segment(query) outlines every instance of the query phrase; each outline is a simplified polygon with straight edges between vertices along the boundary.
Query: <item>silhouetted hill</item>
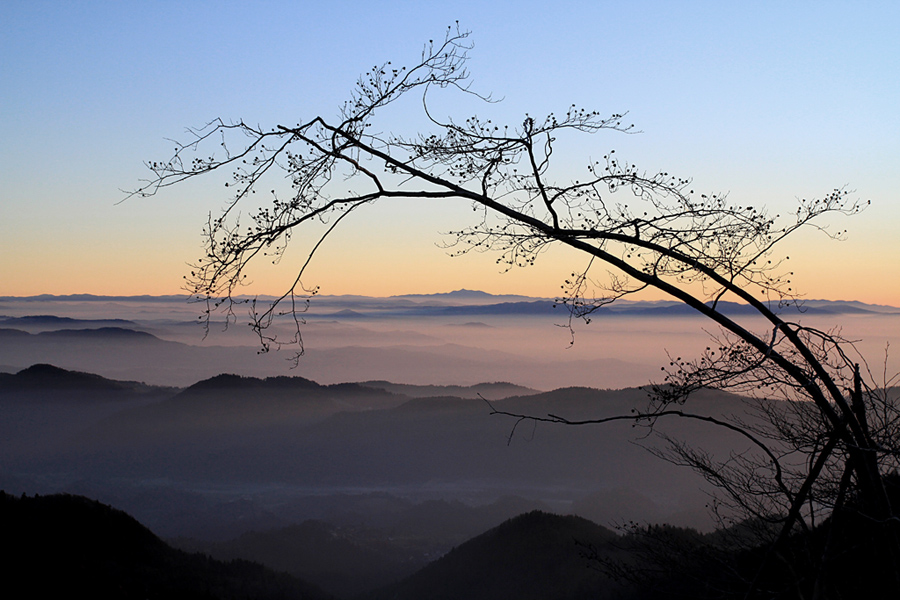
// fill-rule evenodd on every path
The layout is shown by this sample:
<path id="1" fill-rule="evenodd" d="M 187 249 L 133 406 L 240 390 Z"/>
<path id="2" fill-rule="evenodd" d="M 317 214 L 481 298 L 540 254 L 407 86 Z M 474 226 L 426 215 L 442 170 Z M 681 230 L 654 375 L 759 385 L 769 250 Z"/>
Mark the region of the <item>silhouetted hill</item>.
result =
<path id="1" fill-rule="evenodd" d="M 48 364 L 37 364 L 19 371 L 15 374 L 0 374 L 0 393 L 16 391 L 84 391 L 103 392 L 133 390 L 140 385 L 135 382 L 121 382 L 112 380 L 93 374 L 62 369 Z"/>
<path id="2" fill-rule="evenodd" d="M 149 386 L 139 382 L 110 380 L 94 374 L 66 370 L 47 364 L 37 364 L 12 374 L 0 373 L 0 463 L 9 475 L 29 460 L 40 457 L 51 457 L 72 452 L 71 438 L 90 426 L 115 413 L 160 401 L 173 395 L 177 390 L 172 388 Z"/>
<path id="3" fill-rule="evenodd" d="M 30 338 L 32 334 L 22 330 L 9 328 L 2 328 L 0 331 L 0 340 L 2 340 L 6 343 L 13 343 L 16 341 Z"/>
<path id="4" fill-rule="evenodd" d="M 7 401 L 17 400 L 31 403 L 98 402 L 139 400 L 145 403 L 163 399 L 176 393 L 179 389 L 169 387 L 148 385 L 142 382 L 113 380 L 91 373 L 67 370 L 48 364 L 36 364 L 12 374 L 8 373 L 0 373 L 0 400 Z"/>
<path id="5" fill-rule="evenodd" d="M 383 390 L 351 383 L 322 385 L 306 378 L 280 376 L 261 379 L 230 374 L 223 374 L 196 383 L 166 401 L 143 410 L 140 415 L 132 415 L 135 424 L 150 423 L 156 420 L 172 424 L 178 422 L 189 425 L 207 423 L 212 426 L 226 427 L 231 423 L 247 427 L 265 424 L 274 425 L 280 423 L 280 428 L 304 425 L 342 411 L 382 409 L 400 405 L 409 398 Z"/>
<path id="6" fill-rule="evenodd" d="M 35 598 L 76 598 L 175 599 L 202 598 L 319 599 L 329 597 L 313 586 L 286 575 L 270 571 L 259 565 L 242 561 L 222 563 L 201 555 L 191 555 L 168 546 L 127 514 L 83 497 L 67 495 L 16 497 L 0 492 L 0 528 L 5 549 L 3 584 L 8 593 Z"/>
<path id="7" fill-rule="evenodd" d="M 366 596 L 370 599 L 416 600 L 423 598 L 434 600 L 493 600 L 499 598 L 514 598 L 518 600 L 562 600 L 615 598 L 618 591 L 616 584 L 592 566 L 583 555 L 585 547 L 594 546 L 611 552 L 610 543 L 617 537 L 613 532 L 579 517 L 561 516 L 535 511 L 512 519 L 466 542 L 405 580 Z"/>
<path id="8" fill-rule="evenodd" d="M 399 388 L 404 387 L 384 381 L 384 386 L 370 385 L 366 383 L 342 383 L 323 385 L 301 376 L 277 376 L 261 378 L 224 373 L 200 381 L 186 388 L 180 395 L 184 398 L 209 394 L 229 394 L 263 396 L 285 393 L 294 395 L 298 393 L 315 394 L 331 397 L 341 396 L 348 398 L 367 397 L 374 404 L 361 406 L 366 409 L 398 405 L 409 399 L 387 388 L 393 386 Z M 497 384 L 526 390 L 510 384 Z M 483 384 L 489 386 L 495 384 Z"/>
<path id="9" fill-rule="evenodd" d="M 220 393 L 224 392 L 233 393 L 239 393 L 252 390 L 269 392 L 279 390 L 303 391 L 312 390 L 319 390 L 324 387 L 311 380 L 300 377 L 274 377 L 262 379 L 253 377 L 248 377 L 232 374 L 222 374 L 200 381 L 185 389 L 182 396 L 191 396 L 211 392 Z"/>

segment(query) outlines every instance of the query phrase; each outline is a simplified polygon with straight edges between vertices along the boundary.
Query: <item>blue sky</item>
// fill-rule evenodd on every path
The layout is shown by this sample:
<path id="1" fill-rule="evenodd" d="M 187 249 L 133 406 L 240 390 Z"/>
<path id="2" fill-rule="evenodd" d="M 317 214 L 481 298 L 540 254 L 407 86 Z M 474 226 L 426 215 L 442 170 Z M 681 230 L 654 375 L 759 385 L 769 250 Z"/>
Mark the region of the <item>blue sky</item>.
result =
<path id="1" fill-rule="evenodd" d="M 560 151 L 562 174 L 611 149 L 643 166 L 692 177 L 698 189 L 729 193 L 734 200 L 786 212 L 799 197 L 820 196 L 843 185 L 874 205 L 861 216 L 832 225 L 849 231 L 846 241 L 835 244 L 818 235 L 801 235 L 789 247 L 800 288 L 812 296 L 900 304 L 899 207 L 900 203 L 900 4 L 889 2 L 569 2 L 547 3 L 301 2 L 7 2 L 0 6 L 0 113 L 3 117 L 0 151 L 0 295 L 85 293 L 110 294 L 177 293 L 188 262 L 198 256 L 201 225 L 226 200 L 218 181 L 199 182 L 151 199 L 117 203 L 145 174 L 142 161 L 168 157 L 171 139 L 218 116 L 268 125 L 320 115 L 333 116 L 360 73 L 377 63 L 414 63 L 423 43 L 457 20 L 474 38 L 470 67 L 474 87 L 504 101 L 482 109 L 496 120 L 517 123 L 524 115 L 563 111 L 572 103 L 605 112 L 626 112 L 643 134 L 596 136 Z M 446 258 L 439 233 L 463 221 L 468 207 L 409 204 L 369 211 L 327 245 L 310 277 L 328 293 L 428 293 L 463 287 L 550 297 L 573 266 L 568 255 L 551 253 L 534 269 L 500 275 L 491 257 Z M 287 269 L 259 272 L 260 291 L 275 291 L 288 277 Z"/>

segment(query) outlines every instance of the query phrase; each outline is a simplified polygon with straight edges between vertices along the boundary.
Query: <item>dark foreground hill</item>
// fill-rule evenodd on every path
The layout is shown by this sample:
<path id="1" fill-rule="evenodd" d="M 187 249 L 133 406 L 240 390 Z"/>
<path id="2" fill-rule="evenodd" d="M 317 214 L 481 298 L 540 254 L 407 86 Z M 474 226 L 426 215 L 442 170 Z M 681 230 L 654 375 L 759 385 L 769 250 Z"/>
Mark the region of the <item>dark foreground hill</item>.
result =
<path id="1" fill-rule="evenodd" d="M 351 597 L 380 588 L 409 576 L 455 547 L 511 518 L 539 507 L 549 510 L 543 503 L 512 497 L 503 498 L 491 504 L 474 507 L 455 501 L 433 500 L 414 505 L 397 498 L 375 494 L 364 496 L 331 497 L 334 512 L 319 519 L 270 530 L 248 532 L 236 538 L 219 543 L 183 538 L 172 540 L 173 544 L 182 549 L 207 554 L 220 560 L 245 559 L 294 575 L 340 597 Z M 381 504 L 381 511 L 356 512 L 352 509 L 368 504 Z"/>
<path id="2" fill-rule="evenodd" d="M 492 600 L 500 598 L 514 598 L 518 600 L 565 600 L 588 599 L 597 600 L 620 597 L 622 589 L 585 556 L 588 548 L 602 548 L 605 554 L 615 553 L 612 543 L 617 537 L 615 533 L 580 517 L 557 515 L 536 511 L 512 519 L 470 540 L 401 582 L 365 597 L 370 600 L 415 600 L 425 598 L 433 600 Z"/>
<path id="3" fill-rule="evenodd" d="M 171 548 L 127 514 L 83 497 L 67 495 L 16 497 L 0 492 L 0 535 L 6 549 L 4 563 L 4 589 L 18 590 L 22 597 L 45 598 L 75 597 L 141 599 L 243 598 L 316 600 L 330 597 L 310 584 L 246 561 L 219 562 L 199 554 L 190 554 Z"/>

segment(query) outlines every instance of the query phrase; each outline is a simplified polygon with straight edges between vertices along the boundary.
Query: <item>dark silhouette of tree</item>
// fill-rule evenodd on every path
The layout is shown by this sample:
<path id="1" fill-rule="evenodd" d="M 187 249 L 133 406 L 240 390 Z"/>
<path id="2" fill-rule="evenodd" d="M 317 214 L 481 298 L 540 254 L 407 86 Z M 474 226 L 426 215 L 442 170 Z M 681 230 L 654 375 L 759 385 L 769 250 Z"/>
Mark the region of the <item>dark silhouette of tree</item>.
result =
<path id="1" fill-rule="evenodd" d="M 559 297 L 572 318 L 588 320 L 601 306 L 650 287 L 682 302 L 716 323 L 722 332 L 697 360 L 673 359 L 647 410 L 621 416 L 651 426 L 662 417 L 699 418 L 737 431 L 759 451 L 719 461 L 676 439 L 663 452 L 668 459 L 695 468 L 723 491 L 722 502 L 742 515 L 778 525 L 761 528 L 773 538 L 759 572 L 778 556 L 791 534 L 851 509 L 880 527 L 879 547 L 890 557 L 887 577 L 897 585 L 900 562 L 895 510 L 885 490 L 884 475 L 897 467 L 898 410 L 886 385 L 880 388 L 854 348 L 835 331 L 821 331 L 788 319 L 786 309 L 799 304 L 784 261 L 773 252 L 780 242 L 804 226 L 824 230 L 823 216 L 856 214 L 863 206 L 839 188 L 818 199 L 801 200 L 792 215 L 773 215 L 760 207 L 735 205 L 723 195 L 694 193 L 690 181 L 664 172 L 647 172 L 609 152 L 586 166 L 583 178 L 564 182 L 553 177 L 554 149 L 570 136 L 635 131 L 622 114 L 605 115 L 574 107 L 542 118 L 526 115 L 516 126 L 501 125 L 475 115 L 462 121 L 436 116 L 429 108 L 435 94 L 455 93 L 492 102 L 471 89 L 466 65 L 470 34 L 454 27 L 426 45 L 417 64 L 409 68 L 386 63 L 363 74 L 335 121 L 318 116 L 298 123 L 263 127 L 218 119 L 191 133 L 168 161 L 148 163 L 153 176 L 132 195 L 151 196 L 163 189 L 214 171 L 230 171 L 230 199 L 222 215 L 210 219 L 204 232 L 206 253 L 194 266 L 187 284 L 191 294 L 207 303 L 206 318 L 218 308 L 233 316 L 248 264 L 263 258 L 276 261 L 305 225 L 325 224 L 291 287 L 271 304 L 249 301 L 251 323 L 264 349 L 294 343 L 302 354 L 300 327 L 304 305 L 316 290 L 302 287 L 303 273 L 322 241 L 357 209 L 387 198 L 411 198 L 427 201 L 457 200 L 470 203 L 476 216 L 471 227 L 451 233 L 453 252 L 494 251 L 504 269 L 529 265 L 552 243 L 583 252 L 587 266 L 574 272 Z M 691 392 L 703 387 L 733 390 L 755 399 L 759 421 L 724 421 L 689 413 L 684 405 Z M 385 132 L 375 123 L 381 112 L 419 107 L 428 123 L 427 130 L 406 135 Z M 719 308 L 723 299 L 745 303 L 767 322 L 767 329 L 754 333 Z M 280 315 L 293 316 L 296 336 L 281 340 L 269 328 Z M 614 270 L 605 283 L 597 284 L 590 274 L 600 264 Z M 261 190 L 272 199 L 254 208 L 252 195 Z M 292 188 L 282 193 L 275 182 L 286 175 Z M 563 417 L 547 416 L 540 419 L 571 424 Z M 241 223 L 238 209 L 251 210 Z"/>

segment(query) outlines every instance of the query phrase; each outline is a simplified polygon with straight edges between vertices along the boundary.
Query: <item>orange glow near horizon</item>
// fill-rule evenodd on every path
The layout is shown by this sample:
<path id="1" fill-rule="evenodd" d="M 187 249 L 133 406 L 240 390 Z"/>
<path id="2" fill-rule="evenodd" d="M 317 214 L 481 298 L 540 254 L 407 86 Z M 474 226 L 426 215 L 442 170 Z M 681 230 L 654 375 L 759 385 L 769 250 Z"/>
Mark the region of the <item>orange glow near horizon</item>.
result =
<path id="1" fill-rule="evenodd" d="M 303 284 L 318 287 L 321 294 L 379 296 L 443 293 L 459 289 L 479 290 L 498 295 L 517 295 L 551 298 L 561 293 L 560 285 L 572 272 L 585 264 L 582 258 L 550 253 L 540 258 L 535 266 L 501 272 L 490 253 L 452 258 L 433 244 L 421 243 L 366 250 L 356 260 L 347 252 L 324 252 L 311 264 Z M 128 251 L 111 258 L 81 250 L 62 256 L 52 250 L 41 256 L 19 257 L 3 266 L 0 296 L 64 295 L 85 293 L 114 296 L 183 294 L 184 274 L 190 273 L 185 259 L 177 250 L 148 256 Z M 852 251 L 854 244 L 825 241 L 816 245 L 815 252 L 804 253 L 797 247 L 789 263 L 794 272 L 791 287 L 806 299 L 855 300 L 872 304 L 900 306 L 900 273 L 897 265 L 872 263 Z M 254 283 L 241 293 L 276 295 L 287 289 L 293 278 L 295 265 L 288 260 L 276 267 L 260 268 L 251 271 Z M 669 299 L 653 290 L 634 295 L 633 299 L 650 300 Z M 606 271 L 601 268 L 594 268 L 594 279 L 601 281 Z"/>

